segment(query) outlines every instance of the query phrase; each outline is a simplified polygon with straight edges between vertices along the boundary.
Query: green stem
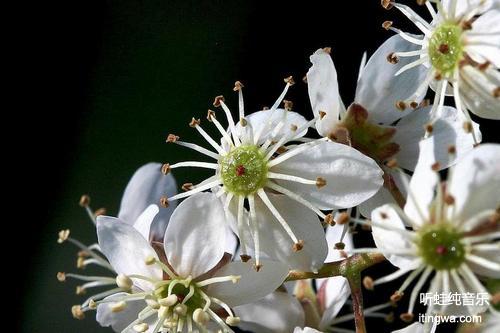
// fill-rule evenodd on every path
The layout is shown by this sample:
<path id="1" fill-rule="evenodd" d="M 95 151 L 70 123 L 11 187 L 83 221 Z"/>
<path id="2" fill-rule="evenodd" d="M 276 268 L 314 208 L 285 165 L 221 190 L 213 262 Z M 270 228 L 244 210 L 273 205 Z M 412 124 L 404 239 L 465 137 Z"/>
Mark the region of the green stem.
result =
<path id="1" fill-rule="evenodd" d="M 356 333 L 366 333 L 366 329 L 363 311 L 363 299 L 361 287 L 361 277 L 359 272 L 356 274 L 351 276 L 348 280 L 351 291 L 352 303 L 353 310 L 354 316 L 355 321 Z"/>

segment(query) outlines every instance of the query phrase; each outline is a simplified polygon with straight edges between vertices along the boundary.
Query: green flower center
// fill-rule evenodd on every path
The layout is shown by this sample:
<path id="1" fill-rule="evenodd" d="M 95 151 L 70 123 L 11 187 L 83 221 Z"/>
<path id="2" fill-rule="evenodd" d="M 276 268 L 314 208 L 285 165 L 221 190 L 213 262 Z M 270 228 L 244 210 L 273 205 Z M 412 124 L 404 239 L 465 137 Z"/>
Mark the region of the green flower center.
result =
<path id="1" fill-rule="evenodd" d="M 456 24 L 450 23 L 444 23 L 437 28 L 432 35 L 429 42 L 428 52 L 432 66 L 442 75 L 447 77 L 451 77 L 462 58 L 463 53 L 462 32 L 462 28 Z"/>
<path id="2" fill-rule="evenodd" d="M 457 268 L 465 261 L 465 248 L 461 241 L 462 235 L 455 230 L 453 226 L 445 223 L 438 224 L 431 224 L 423 228 L 419 232 L 419 238 L 418 243 L 419 251 L 421 256 L 427 264 L 433 267 L 437 270 L 449 270 Z"/>
<path id="3" fill-rule="evenodd" d="M 201 308 L 205 305 L 205 301 L 199 292 L 198 293 L 199 288 L 194 284 L 196 283 L 191 283 L 186 287 L 183 280 L 170 280 L 169 283 L 161 285 L 155 289 L 154 294 L 158 299 L 165 299 L 168 295 L 169 285 L 174 284 L 172 289 L 171 294 L 177 296 L 177 303 L 182 303 L 190 291 L 190 286 L 194 286 L 194 292 L 184 304 L 187 308 L 187 313 L 192 313 L 196 308 Z"/>
<path id="4" fill-rule="evenodd" d="M 242 195 L 246 196 L 254 193 L 266 184 L 268 168 L 264 152 L 257 145 L 243 145 L 234 149 L 225 156 L 220 159 L 220 172 L 223 184 L 230 192 L 238 195 Z"/>

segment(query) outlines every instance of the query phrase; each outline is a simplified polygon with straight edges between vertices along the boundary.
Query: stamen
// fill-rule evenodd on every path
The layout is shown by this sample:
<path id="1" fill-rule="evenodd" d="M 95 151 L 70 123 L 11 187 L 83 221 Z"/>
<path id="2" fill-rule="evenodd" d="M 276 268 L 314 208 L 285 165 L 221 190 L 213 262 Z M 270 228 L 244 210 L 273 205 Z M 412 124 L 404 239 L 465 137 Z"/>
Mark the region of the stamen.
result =
<path id="1" fill-rule="evenodd" d="M 253 237 L 255 253 L 255 259 L 256 257 L 255 265 L 254 267 L 256 271 L 259 271 L 262 266 L 260 262 L 260 242 L 259 231 L 257 223 L 258 223 L 256 213 L 255 203 L 255 199 L 254 195 L 249 195 L 248 198 L 250 210 L 250 223 L 253 233 Z"/>
<path id="2" fill-rule="evenodd" d="M 399 269 L 398 270 L 392 273 L 381 278 L 375 280 L 373 283 L 374 286 L 388 282 L 390 282 L 404 275 L 410 271 L 411 270 L 407 270 Z"/>
<path id="3" fill-rule="evenodd" d="M 427 279 L 432 272 L 433 271 L 432 267 L 427 267 L 417 282 L 411 293 L 409 303 L 408 313 L 412 313 L 418 293 L 419 293 Z"/>
<path id="4" fill-rule="evenodd" d="M 322 219 L 326 219 L 328 217 L 324 213 L 313 204 L 299 195 L 273 182 L 269 181 L 266 185 L 266 187 L 270 188 L 287 196 L 296 201 L 300 203 L 314 212 Z"/>
<path id="5" fill-rule="evenodd" d="M 192 126 L 190 127 L 193 127 L 198 130 L 198 131 L 203 137 L 219 154 L 224 155 L 226 153 L 223 148 L 212 139 L 203 129 L 199 124 L 199 119 L 197 122 L 193 117 Z"/>
<path id="6" fill-rule="evenodd" d="M 276 158 L 270 161 L 269 160 L 268 167 L 270 168 L 279 164 L 289 159 L 290 158 L 299 154 L 306 150 L 310 149 L 316 145 L 328 140 L 328 138 L 322 138 L 316 140 L 309 143 L 302 144 L 295 148 L 290 150 Z"/>
<path id="7" fill-rule="evenodd" d="M 398 290 L 399 293 L 402 293 L 410 284 L 410 283 L 427 267 L 423 265 L 417 268 L 418 269 L 413 270 L 405 280 Z"/>
<path id="8" fill-rule="evenodd" d="M 235 83 L 235 87 L 233 89 L 234 91 L 238 91 L 239 110 L 239 115 L 240 121 L 245 117 L 244 106 L 244 101 L 243 96 L 242 89 L 244 86 L 240 81 L 236 81 Z"/>
<path id="9" fill-rule="evenodd" d="M 419 59 L 408 64 L 399 69 L 395 74 L 395 76 L 398 76 L 404 72 L 410 69 L 420 65 L 423 64 L 428 61 L 428 56 L 426 56 L 419 58 Z"/>
<path id="10" fill-rule="evenodd" d="M 234 146 L 233 140 L 231 138 L 227 132 L 222 126 L 215 116 L 215 112 L 211 110 L 208 110 L 208 112 L 207 119 L 211 122 L 213 122 L 216 127 L 219 131 L 222 136 L 225 140 L 231 147 Z"/>
<path id="11" fill-rule="evenodd" d="M 241 142 L 237 134 L 234 121 L 230 111 L 226 104 L 225 104 L 223 98 L 221 101 L 220 99 L 220 104 L 226 115 L 229 125 L 230 130 L 232 134 L 233 140 L 236 146 L 240 146 Z"/>
<path id="12" fill-rule="evenodd" d="M 226 282 L 231 282 L 234 284 L 238 282 L 241 278 L 241 276 L 239 275 L 228 275 L 230 276 L 216 277 L 210 278 L 197 283 L 198 288 L 199 287 L 203 287 L 212 284 Z"/>
<path id="13" fill-rule="evenodd" d="M 196 193 L 202 192 L 209 189 L 213 187 L 221 184 L 221 180 L 217 178 L 217 179 L 213 181 L 209 181 L 209 182 L 202 185 L 200 183 L 199 187 L 198 185 L 192 190 L 186 192 L 180 193 L 168 199 L 168 200 L 172 201 L 191 196 L 192 195 Z M 212 177 L 208 179 L 212 179 L 215 177 Z"/>
<path id="14" fill-rule="evenodd" d="M 170 169 L 173 169 L 181 167 L 196 167 L 210 169 L 216 170 L 218 168 L 218 164 L 216 163 L 199 162 L 195 161 L 184 161 L 186 162 L 181 162 L 170 165 Z"/>
<path id="15" fill-rule="evenodd" d="M 291 175 L 276 173 L 272 172 L 268 172 L 268 175 L 267 175 L 269 179 L 278 179 L 290 181 L 308 185 L 317 185 L 318 180 L 313 180 L 307 179 L 300 177 Z"/>
<path id="16" fill-rule="evenodd" d="M 219 157 L 219 155 L 205 148 L 195 144 L 181 141 L 176 141 L 175 143 L 181 146 L 183 146 L 194 150 L 200 153 L 215 159 L 217 160 Z"/>

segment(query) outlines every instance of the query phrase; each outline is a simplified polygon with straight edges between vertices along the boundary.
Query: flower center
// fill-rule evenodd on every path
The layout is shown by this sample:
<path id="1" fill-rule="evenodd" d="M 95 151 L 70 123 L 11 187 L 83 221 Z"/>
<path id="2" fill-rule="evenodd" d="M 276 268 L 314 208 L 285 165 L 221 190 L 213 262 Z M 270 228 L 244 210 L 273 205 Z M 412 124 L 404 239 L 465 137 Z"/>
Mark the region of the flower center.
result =
<path id="1" fill-rule="evenodd" d="M 430 39 L 428 49 L 430 60 L 433 67 L 442 75 L 447 77 L 451 77 L 463 55 L 462 28 L 456 24 L 450 23 L 444 23 L 435 30 Z"/>
<path id="2" fill-rule="evenodd" d="M 256 192 L 256 191 L 264 186 L 267 180 L 267 174 L 268 170 L 267 163 L 264 152 L 257 145 L 242 145 L 234 149 L 225 156 L 220 159 L 220 173 L 224 186 L 231 192 L 238 195 L 242 195 L 246 196 Z"/>
<path id="3" fill-rule="evenodd" d="M 170 299 L 172 299 L 172 306 L 176 304 L 184 304 L 185 308 L 186 314 L 191 314 L 196 309 L 204 306 L 205 302 L 202 297 L 196 284 L 192 282 L 188 282 L 185 280 L 171 280 L 167 283 L 161 285 L 155 289 L 154 294 L 158 299 L 167 299 L 170 295 Z M 175 295 L 174 299 L 171 295 Z"/>
<path id="4" fill-rule="evenodd" d="M 419 238 L 418 243 L 419 251 L 421 256 L 427 264 L 432 266 L 437 270 L 450 270 L 458 267 L 465 261 L 465 248 L 461 241 L 461 235 L 451 225 L 443 223 L 438 224 L 431 224 L 423 228 L 419 232 Z"/>

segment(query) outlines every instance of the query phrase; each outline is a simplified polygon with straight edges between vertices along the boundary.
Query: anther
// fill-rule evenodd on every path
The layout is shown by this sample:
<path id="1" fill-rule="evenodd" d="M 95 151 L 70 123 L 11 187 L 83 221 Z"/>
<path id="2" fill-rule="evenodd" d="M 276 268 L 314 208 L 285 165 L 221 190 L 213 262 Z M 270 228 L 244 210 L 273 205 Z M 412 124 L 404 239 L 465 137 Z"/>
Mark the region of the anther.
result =
<path id="1" fill-rule="evenodd" d="M 493 91 L 493 96 L 496 98 L 500 98 L 500 87 L 496 87 Z"/>
<path id="2" fill-rule="evenodd" d="M 398 163 L 396 159 L 392 159 L 386 162 L 386 166 L 391 169 L 393 169 L 397 167 L 398 165 Z"/>
<path id="3" fill-rule="evenodd" d="M 116 278 L 116 283 L 118 287 L 126 290 L 130 290 L 132 288 L 133 284 L 133 282 L 127 275 L 123 274 L 119 274 Z"/>
<path id="4" fill-rule="evenodd" d="M 387 21 L 389 20 L 385 21 L 382 23 L 382 27 L 387 30 L 389 30 L 392 26 L 393 22 L 391 21 Z"/>
<path id="5" fill-rule="evenodd" d="M 254 264 L 253 267 L 256 272 L 259 272 L 261 269 L 263 265 L 261 264 Z"/>
<path id="6" fill-rule="evenodd" d="M 441 44 L 440 44 L 438 49 L 440 53 L 444 54 L 448 54 L 450 50 L 449 51 L 449 47 L 448 44 L 443 44 L 445 43 Z"/>
<path id="7" fill-rule="evenodd" d="M 166 142 L 169 143 L 174 143 L 179 140 L 179 136 L 173 134 L 169 134 L 166 139 Z"/>
<path id="8" fill-rule="evenodd" d="M 150 265 L 154 264 L 156 262 L 156 258 L 153 256 L 151 255 L 147 257 L 144 262 L 145 262 L 145 264 L 149 266 Z"/>
<path id="9" fill-rule="evenodd" d="M 66 280 L 66 276 L 64 272 L 58 272 L 57 275 L 57 280 L 60 282 L 65 282 Z"/>
<path id="10" fill-rule="evenodd" d="M 207 120 L 211 122 L 212 122 L 215 117 L 216 119 L 215 113 L 214 111 L 209 109 L 207 112 Z"/>
<path id="11" fill-rule="evenodd" d="M 181 188 L 183 189 L 181 190 L 188 191 L 193 189 L 193 183 L 186 183 L 184 184 L 183 184 Z"/>
<path id="12" fill-rule="evenodd" d="M 402 299 L 402 298 L 404 294 L 405 293 L 398 291 L 396 291 L 391 295 L 390 300 L 393 302 L 397 302 Z"/>
<path id="13" fill-rule="evenodd" d="M 251 258 L 252 257 L 246 254 L 241 254 L 240 257 L 241 261 L 244 262 L 248 262 Z"/>
<path id="14" fill-rule="evenodd" d="M 278 154 L 282 154 L 286 152 L 287 150 L 288 152 L 288 148 L 284 146 L 280 146 L 276 151 Z"/>
<path id="15" fill-rule="evenodd" d="M 60 244 L 67 240 L 70 234 L 70 230 L 68 229 L 64 229 L 66 230 L 61 230 L 58 234 L 58 243 Z"/>
<path id="16" fill-rule="evenodd" d="M 400 315 L 400 319 L 405 322 L 408 323 L 412 322 L 414 317 L 415 316 L 411 313 L 403 313 Z"/>
<path id="17" fill-rule="evenodd" d="M 463 21 L 461 25 L 463 30 L 471 30 L 472 28 L 472 20 L 467 20 L 469 21 Z"/>
<path id="18" fill-rule="evenodd" d="M 421 6 L 424 5 L 425 5 L 425 4 L 427 0 L 417 0 L 416 3 Z"/>
<path id="19" fill-rule="evenodd" d="M 88 207 L 90 203 L 90 196 L 86 195 L 82 195 L 80 199 L 79 204 L 82 207 Z"/>
<path id="20" fill-rule="evenodd" d="M 95 310 L 97 307 L 97 303 L 92 299 L 90 299 L 88 305 L 90 309 Z"/>
<path id="21" fill-rule="evenodd" d="M 216 96 L 214 100 L 213 105 L 215 107 L 220 107 L 221 103 L 225 101 L 224 97 L 221 95 L 217 96 Z"/>
<path id="22" fill-rule="evenodd" d="M 448 154 L 453 155 L 457 154 L 456 153 L 456 146 L 452 145 L 451 144 L 448 148 Z"/>
<path id="23" fill-rule="evenodd" d="M 85 258 L 80 256 L 77 258 L 77 262 L 76 267 L 79 269 L 84 269 L 86 265 L 85 262 Z"/>
<path id="24" fill-rule="evenodd" d="M 350 220 L 350 215 L 345 212 L 343 212 L 339 214 L 335 222 L 338 224 L 342 225 L 348 223 Z"/>
<path id="25" fill-rule="evenodd" d="M 109 307 L 113 313 L 117 313 L 122 311 L 126 308 L 127 304 L 125 301 L 118 301 L 120 302 L 111 303 L 109 306 Z"/>
<path id="26" fill-rule="evenodd" d="M 233 326 L 237 326 L 240 322 L 240 318 L 238 317 L 232 316 L 228 316 L 225 321 L 228 325 Z"/>
<path id="27" fill-rule="evenodd" d="M 387 213 L 383 212 L 380 212 L 380 217 L 383 219 L 388 219 L 388 217 Z"/>
<path id="28" fill-rule="evenodd" d="M 141 323 L 133 326 L 133 330 L 139 333 L 141 333 L 145 332 L 149 329 L 149 325 L 146 323 Z"/>
<path id="29" fill-rule="evenodd" d="M 394 52 L 393 52 L 389 54 L 388 54 L 386 58 L 387 61 L 392 64 L 397 64 L 399 62 L 399 58 L 396 56 Z"/>
<path id="30" fill-rule="evenodd" d="M 326 112 L 324 111 L 319 111 L 319 119 L 321 120 L 326 116 Z"/>
<path id="31" fill-rule="evenodd" d="M 80 296 L 85 294 L 86 293 L 86 289 L 81 286 L 76 286 L 76 290 L 75 294 Z"/>
<path id="32" fill-rule="evenodd" d="M 419 104 L 417 102 L 413 101 L 411 103 L 410 101 L 410 106 L 412 109 L 416 109 L 417 108 Z"/>
<path id="33" fill-rule="evenodd" d="M 320 177 L 317 177 L 316 180 L 316 187 L 319 189 L 325 186 L 326 186 L 327 182 L 324 178 Z"/>
<path id="34" fill-rule="evenodd" d="M 208 314 L 200 308 L 198 308 L 194 310 L 193 315 L 193 321 L 198 324 L 202 325 L 206 325 L 209 322 L 210 318 Z"/>
<path id="35" fill-rule="evenodd" d="M 167 317 L 169 309 L 168 307 L 162 306 L 160 307 L 159 307 L 157 315 L 158 315 L 158 318 L 163 318 Z"/>
<path id="36" fill-rule="evenodd" d="M 446 194 L 444 198 L 445 203 L 449 206 L 454 205 L 455 201 L 455 198 L 450 194 Z"/>
<path id="37" fill-rule="evenodd" d="M 295 84 L 295 82 L 293 78 L 293 76 L 290 76 L 286 78 L 285 77 L 284 82 L 290 85 L 291 86 Z"/>
<path id="38" fill-rule="evenodd" d="M 234 84 L 234 86 L 233 91 L 237 91 L 241 90 L 244 86 L 240 81 L 236 81 Z"/>
<path id="39" fill-rule="evenodd" d="M 104 208 L 100 208 L 96 210 L 93 215 L 94 215 L 95 218 L 99 216 L 106 215 L 107 210 Z"/>
<path id="40" fill-rule="evenodd" d="M 241 277 L 241 275 L 232 275 L 231 277 L 230 275 L 231 281 L 234 284 L 240 281 Z"/>
<path id="41" fill-rule="evenodd" d="M 337 242 L 336 244 L 335 242 L 334 248 L 337 250 L 344 250 L 345 248 L 345 243 L 341 242 Z"/>
<path id="42" fill-rule="evenodd" d="M 169 207 L 169 202 L 167 197 L 166 196 L 162 196 L 160 199 L 160 205 L 165 208 Z"/>
<path id="43" fill-rule="evenodd" d="M 303 82 L 307 84 L 308 83 L 307 79 L 307 75 L 304 75 L 302 79 Z"/>
<path id="44" fill-rule="evenodd" d="M 364 287 L 368 290 L 373 290 L 374 288 L 374 283 L 373 279 L 369 276 L 365 276 L 362 282 Z"/>
<path id="45" fill-rule="evenodd" d="M 332 213 L 330 213 L 326 215 L 324 219 L 324 223 L 329 225 L 333 227 L 336 224 L 333 218 L 333 217 Z"/>
<path id="46" fill-rule="evenodd" d="M 421 101 L 420 106 L 420 107 L 424 108 L 422 107 L 426 107 L 430 105 L 430 101 L 429 99 L 425 99 Z"/>
<path id="47" fill-rule="evenodd" d="M 171 169 L 170 164 L 168 163 L 164 163 L 161 168 L 161 170 L 162 174 L 166 175 L 170 173 Z"/>
<path id="48" fill-rule="evenodd" d="M 485 71 L 490 67 L 491 63 L 489 61 L 485 61 L 485 62 L 478 65 L 478 68 L 479 70 L 484 72 Z"/>
<path id="49" fill-rule="evenodd" d="M 289 126 L 291 127 L 290 128 L 292 132 L 293 132 L 297 131 L 298 127 L 297 125 L 293 124 Z"/>
<path id="50" fill-rule="evenodd" d="M 160 305 L 167 307 L 168 307 L 172 306 L 176 304 L 178 300 L 177 296 L 173 294 L 172 294 L 165 298 L 163 298 L 158 301 Z"/>
<path id="51" fill-rule="evenodd" d="M 184 304 L 179 304 L 174 307 L 174 312 L 181 316 L 185 316 L 187 312 L 187 306 Z"/>
<path id="52" fill-rule="evenodd" d="M 323 50 L 325 53 L 331 54 L 332 50 L 332 48 L 330 47 L 324 47 Z"/>
<path id="53" fill-rule="evenodd" d="M 284 109 L 287 111 L 291 111 L 293 107 L 293 102 L 289 100 L 283 100 L 284 105 Z"/>
<path id="54" fill-rule="evenodd" d="M 190 127 L 194 128 L 199 125 L 200 125 L 200 119 L 195 119 L 194 116 L 189 124 Z"/>
<path id="55" fill-rule="evenodd" d="M 440 81 L 442 80 L 442 74 L 440 73 L 436 73 L 434 77 L 435 80 Z"/>
<path id="56" fill-rule="evenodd" d="M 395 105 L 398 110 L 403 111 L 405 110 L 407 106 L 405 102 L 403 101 L 397 101 Z"/>
<path id="57" fill-rule="evenodd" d="M 295 252 L 297 252 L 303 249 L 304 243 L 304 241 L 302 240 L 298 240 L 298 242 L 293 244 L 292 249 Z"/>
<path id="58" fill-rule="evenodd" d="M 75 319 L 82 320 L 85 318 L 85 315 L 82 309 L 81 305 L 73 305 L 71 309 L 72 314 Z"/>
<path id="59" fill-rule="evenodd" d="M 439 162 L 436 162 L 432 164 L 431 167 L 432 170 L 437 172 L 438 171 L 441 169 L 441 166 Z"/>
<path id="60" fill-rule="evenodd" d="M 430 124 L 426 124 L 424 127 L 426 132 L 430 134 L 433 132 L 433 125 L 429 123 Z"/>
<path id="61" fill-rule="evenodd" d="M 381 4 L 384 9 L 389 10 L 393 7 L 391 0 L 381 0 Z"/>
<path id="62" fill-rule="evenodd" d="M 240 118 L 240 124 L 242 127 L 246 127 L 248 123 L 246 119 L 244 118 Z"/>

